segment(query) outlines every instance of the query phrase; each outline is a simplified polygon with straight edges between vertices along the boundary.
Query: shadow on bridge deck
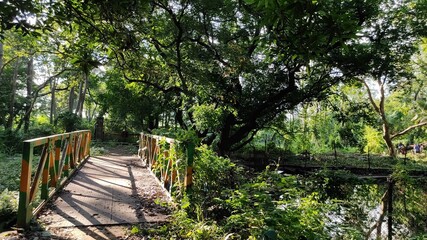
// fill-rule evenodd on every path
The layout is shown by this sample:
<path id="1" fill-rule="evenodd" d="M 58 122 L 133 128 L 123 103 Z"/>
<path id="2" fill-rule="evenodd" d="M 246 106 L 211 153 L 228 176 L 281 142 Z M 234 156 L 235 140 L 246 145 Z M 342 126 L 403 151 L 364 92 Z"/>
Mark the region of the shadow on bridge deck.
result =
<path id="1" fill-rule="evenodd" d="M 91 157 L 50 204 L 46 205 L 44 210 L 39 215 L 38 220 L 48 228 L 86 227 L 91 226 L 105 226 L 142 223 L 160 223 L 168 221 L 169 213 L 168 209 L 157 205 L 153 202 L 157 199 L 164 201 L 169 201 L 169 197 L 159 184 L 156 178 L 151 174 L 147 168 L 143 167 L 139 158 L 135 155 L 126 154 L 118 148 L 111 150 L 109 154 L 103 156 Z M 94 238 L 101 237 L 95 235 Z"/>

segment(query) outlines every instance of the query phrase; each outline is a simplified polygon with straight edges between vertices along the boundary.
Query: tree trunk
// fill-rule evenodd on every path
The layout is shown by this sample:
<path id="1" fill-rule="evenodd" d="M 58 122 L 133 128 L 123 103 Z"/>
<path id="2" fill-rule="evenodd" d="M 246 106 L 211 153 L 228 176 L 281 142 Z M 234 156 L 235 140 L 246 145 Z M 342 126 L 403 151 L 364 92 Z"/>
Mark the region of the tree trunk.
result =
<path id="1" fill-rule="evenodd" d="M 27 64 L 27 75 L 26 88 L 27 92 L 26 95 L 27 101 L 25 106 L 24 125 L 24 132 L 27 133 L 29 129 L 31 112 L 32 110 L 31 101 L 32 97 L 34 73 L 34 60 L 31 56 Z"/>
<path id="2" fill-rule="evenodd" d="M 146 129 L 150 132 L 155 129 L 159 127 L 159 117 L 158 115 L 152 116 L 154 115 L 150 115 L 148 118 L 148 129 Z"/>
<path id="3" fill-rule="evenodd" d="M 57 81 L 56 79 L 52 79 L 51 84 L 51 96 L 50 113 L 50 124 L 53 124 L 56 117 L 56 85 L 57 85 L 56 81 Z"/>
<path id="4" fill-rule="evenodd" d="M 371 89 L 369 85 L 366 81 L 362 80 L 360 80 L 365 86 L 367 90 L 369 100 L 375 111 L 379 116 L 381 118 L 383 129 L 383 138 L 386 143 L 388 150 L 388 152 L 389 156 L 394 157 L 396 156 L 395 150 L 394 146 L 392 142 L 392 135 L 390 131 L 389 123 L 386 116 L 385 107 L 385 95 L 384 84 L 381 79 L 377 79 L 377 83 L 379 88 L 380 96 L 380 100 L 379 104 L 376 103 L 373 98 Z"/>
<path id="5" fill-rule="evenodd" d="M 75 114 L 77 114 L 77 116 L 80 108 L 80 101 L 83 89 L 83 84 L 82 80 L 79 84 L 77 99 L 77 104 L 75 110 Z"/>
<path id="6" fill-rule="evenodd" d="M 3 67 L 3 57 L 4 55 L 3 44 L 4 43 L 0 42 L 0 81 L 1 83 L 1 78 Z"/>
<path id="7" fill-rule="evenodd" d="M 74 108 L 75 95 L 74 91 L 74 87 L 71 87 L 69 95 L 68 108 L 68 110 L 71 114 L 73 112 Z"/>
<path id="8" fill-rule="evenodd" d="M 384 121 L 383 124 L 383 138 L 386 143 L 386 144 L 388 148 L 388 152 L 389 156 L 394 157 L 396 156 L 395 148 L 391 138 L 391 136 L 388 122 L 386 121 Z"/>
<path id="9" fill-rule="evenodd" d="M 9 116 L 7 120 L 6 127 L 4 128 L 11 130 L 12 130 L 14 118 L 15 116 L 15 109 L 14 109 L 16 93 L 17 82 L 18 74 L 20 63 L 20 59 L 18 58 L 15 64 L 13 75 L 10 83 L 11 89 L 10 89 L 8 113 Z"/>
<path id="10" fill-rule="evenodd" d="M 218 154 L 221 156 L 226 156 L 230 151 L 231 145 L 229 137 L 231 129 L 231 127 L 233 124 L 235 119 L 233 115 L 231 114 L 229 114 L 226 119 L 222 127 L 220 135 L 220 140 L 218 144 Z"/>
<path id="11" fill-rule="evenodd" d="M 394 157 L 396 156 L 394 145 L 392 141 L 390 130 L 389 123 L 386 116 L 385 108 L 384 103 L 385 105 L 385 97 L 384 82 L 381 81 L 383 80 L 378 79 L 377 82 L 379 86 L 380 90 L 380 94 L 379 113 L 380 114 L 383 124 L 383 138 L 385 141 L 388 148 L 388 152 L 389 156 Z"/>
<path id="12" fill-rule="evenodd" d="M 79 96 L 76 110 L 76 114 L 81 118 L 82 116 L 84 103 L 87 89 L 88 84 L 88 80 L 89 78 L 87 73 L 85 73 L 83 74 L 84 80 L 85 81 L 81 83 L 79 89 Z"/>
<path id="13" fill-rule="evenodd" d="M 3 57 L 4 53 L 3 48 L 3 44 L 0 38 L 0 107 L 4 104 L 6 103 L 6 98 L 5 98 L 7 91 L 5 91 L 6 85 L 9 85 L 3 80 L 2 76 L 3 70 Z M 3 126 L 7 125 L 6 124 L 6 119 L 5 117 L 6 113 L 5 111 L 1 111 L 0 114 L 0 124 Z"/>

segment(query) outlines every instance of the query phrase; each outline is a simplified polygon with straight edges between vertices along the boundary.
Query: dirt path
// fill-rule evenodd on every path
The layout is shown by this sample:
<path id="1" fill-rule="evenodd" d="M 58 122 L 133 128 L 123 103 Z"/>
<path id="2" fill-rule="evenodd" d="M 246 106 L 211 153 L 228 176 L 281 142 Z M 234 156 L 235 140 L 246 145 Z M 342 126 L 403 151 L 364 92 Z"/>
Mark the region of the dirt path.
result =
<path id="1" fill-rule="evenodd" d="M 37 219 L 39 226 L 34 230 L 25 234 L 12 234 L 8 239 L 127 239 L 130 234 L 129 228 L 140 223 L 153 224 L 163 224 L 168 221 L 170 210 L 165 206 L 170 200 L 166 193 L 160 186 L 157 179 L 144 167 L 138 157 L 132 154 L 126 146 L 108 149 L 108 154 L 89 158 L 83 167 L 54 199 L 42 210 Z"/>

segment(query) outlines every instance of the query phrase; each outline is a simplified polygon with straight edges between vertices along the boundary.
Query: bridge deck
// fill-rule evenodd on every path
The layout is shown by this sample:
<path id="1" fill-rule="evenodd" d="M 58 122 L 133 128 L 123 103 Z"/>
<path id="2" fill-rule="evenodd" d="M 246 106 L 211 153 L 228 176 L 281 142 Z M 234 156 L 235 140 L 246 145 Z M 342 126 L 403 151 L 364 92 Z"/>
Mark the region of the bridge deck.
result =
<path id="1" fill-rule="evenodd" d="M 156 222 L 165 222 L 168 218 L 168 210 L 155 204 L 155 200 L 169 201 L 167 194 L 160 186 L 157 180 L 142 164 L 136 155 L 126 154 L 119 148 L 111 150 L 108 155 L 93 157 L 89 158 L 84 165 L 58 195 L 52 204 L 46 206 L 38 218 L 42 223 L 50 228 L 56 228 L 82 226 L 99 226 L 125 224 L 139 223 L 144 222 L 151 223 Z"/>

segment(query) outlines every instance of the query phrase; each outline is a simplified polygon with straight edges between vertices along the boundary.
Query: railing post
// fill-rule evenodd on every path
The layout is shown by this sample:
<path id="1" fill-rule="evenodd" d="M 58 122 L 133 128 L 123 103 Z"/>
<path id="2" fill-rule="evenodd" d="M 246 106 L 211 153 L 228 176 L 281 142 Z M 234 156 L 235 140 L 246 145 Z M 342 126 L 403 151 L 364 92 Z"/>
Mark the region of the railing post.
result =
<path id="1" fill-rule="evenodd" d="M 52 160 L 53 155 L 52 150 L 52 144 L 50 139 L 46 144 L 46 158 L 43 170 L 42 178 L 41 195 L 41 199 L 47 199 L 49 194 L 49 172 Z"/>
<path id="2" fill-rule="evenodd" d="M 86 156 L 89 157 L 90 155 L 90 147 L 92 135 L 93 134 L 89 131 L 87 134 L 86 148 L 87 148 L 85 152 L 86 152 Z"/>
<path id="3" fill-rule="evenodd" d="M 71 134 L 67 136 L 68 140 L 67 143 L 68 143 L 66 147 L 66 156 L 65 158 L 63 172 L 64 170 L 64 176 L 68 177 L 70 174 L 70 170 L 71 166 L 70 162 L 72 161 L 72 154 L 71 156 L 73 141 L 73 135 Z"/>
<path id="4" fill-rule="evenodd" d="M 191 142 L 186 144 L 187 152 L 187 161 L 186 174 L 184 184 L 186 191 L 189 191 L 191 188 L 193 184 L 193 164 L 194 158 L 195 144 Z"/>
<path id="5" fill-rule="evenodd" d="M 150 141 L 149 164 L 149 168 L 151 169 L 154 164 L 155 164 L 156 160 L 155 157 L 156 159 L 156 146 L 157 142 L 155 138 L 153 137 L 152 136 Z"/>
<path id="6" fill-rule="evenodd" d="M 33 148 L 31 142 L 23 142 L 23 154 L 21 168 L 20 186 L 19 203 L 17 221 L 17 227 L 26 227 L 32 217 L 32 208 L 30 204 L 29 205 L 30 199 L 30 193 L 31 175 L 31 171 L 33 155 Z"/>
<path id="7" fill-rule="evenodd" d="M 56 139 L 54 143 L 55 145 L 54 159 L 53 170 L 53 174 L 51 181 L 51 186 L 56 188 L 59 186 L 59 182 L 58 179 L 62 176 L 58 175 L 60 174 L 59 170 L 61 150 L 61 140 L 63 139 Z"/>

